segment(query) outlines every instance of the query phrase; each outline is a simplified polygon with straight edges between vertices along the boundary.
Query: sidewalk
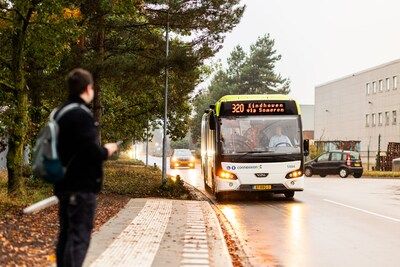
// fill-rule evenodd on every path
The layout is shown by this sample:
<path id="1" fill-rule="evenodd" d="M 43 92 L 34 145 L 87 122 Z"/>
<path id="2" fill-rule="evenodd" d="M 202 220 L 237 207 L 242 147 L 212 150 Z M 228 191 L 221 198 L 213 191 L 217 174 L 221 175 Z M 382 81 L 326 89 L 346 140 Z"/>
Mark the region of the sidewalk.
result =
<path id="1" fill-rule="evenodd" d="M 84 266 L 98 267 L 103 266 L 138 266 L 142 267 L 151 266 L 204 266 L 217 266 L 232 267 L 231 259 L 217 218 L 210 204 L 205 201 L 189 201 L 162 199 L 132 199 L 115 217 L 108 222 L 97 232 L 93 234 L 90 248 Z"/>

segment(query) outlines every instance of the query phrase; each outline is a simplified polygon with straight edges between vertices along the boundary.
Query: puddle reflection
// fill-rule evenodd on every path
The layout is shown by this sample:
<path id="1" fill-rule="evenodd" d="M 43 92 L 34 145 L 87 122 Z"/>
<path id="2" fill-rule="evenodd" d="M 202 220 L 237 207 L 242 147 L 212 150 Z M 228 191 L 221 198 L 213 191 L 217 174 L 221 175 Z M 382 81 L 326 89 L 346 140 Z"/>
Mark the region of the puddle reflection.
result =
<path id="1" fill-rule="evenodd" d="M 305 254 L 308 245 L 305 226 L 304 222 L 305 212 L 305 205 L 301 203 L 294 203 L 288 206 L 289 215 L 288 217 L 287 226 L 289 234 L 288 237 L 288 247 L 289 253 L 287 253 L 287 266 L 308 266 L 306 260 Z"/>

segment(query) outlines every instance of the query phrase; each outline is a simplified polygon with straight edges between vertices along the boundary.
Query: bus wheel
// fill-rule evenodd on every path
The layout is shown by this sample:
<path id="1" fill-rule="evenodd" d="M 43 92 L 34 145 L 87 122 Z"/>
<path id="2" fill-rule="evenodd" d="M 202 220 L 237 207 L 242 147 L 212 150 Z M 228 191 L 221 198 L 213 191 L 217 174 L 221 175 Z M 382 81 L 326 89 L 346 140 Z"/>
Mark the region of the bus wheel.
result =
<path id="1" fill-rule="evenodd" d="M 206 183 L 206 179 L 205 178 L 203 179 L 204 183 L 204 187 L 206 191 L 206 192 L 211 193 L 212 193 L 212 190 L 210 186 Z"/>
<path id="2" fill-rule="evenodd" d="M 220 201 L 222 201 L 224 196 L 222 192 L 219 192 L 215 193 L 216 200 L 219 202 Z"/>
<path id="3" fill-rule="evenodd" d="M 287 199 L 292 199 L 294 197 L 295 193 L 294 191 L 287 191 L 289 192 L 285 192 L 284 194 Z"/>

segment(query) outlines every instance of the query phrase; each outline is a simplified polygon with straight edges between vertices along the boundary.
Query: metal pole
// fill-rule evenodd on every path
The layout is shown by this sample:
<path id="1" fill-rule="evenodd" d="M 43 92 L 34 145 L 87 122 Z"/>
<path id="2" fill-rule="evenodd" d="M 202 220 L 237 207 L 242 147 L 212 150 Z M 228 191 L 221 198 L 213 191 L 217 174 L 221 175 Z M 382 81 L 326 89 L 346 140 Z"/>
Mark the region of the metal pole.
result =
<path id="1" fill-rule="evenodd" d="M 162 163 L 163 161 L 162 168 L 162 184 L 165 185 L 167 180 L 166 172 L 167 162 L 167 116 L 168 94 L 168 67 L 169 45 L 169 5 L 168 8 L 167 15 L 166 36 L 166 56 L 165 77 L 165 81 L 164 102 L 164 115 L 163 136 L 163 156 Z"/>
<path id="2" fill-rule="evenodd" d="M 148 166 L 149 150 L 148 151 L 149 145 L 149 123 L 147 123 L 146 136 L 146 167 Z"/>

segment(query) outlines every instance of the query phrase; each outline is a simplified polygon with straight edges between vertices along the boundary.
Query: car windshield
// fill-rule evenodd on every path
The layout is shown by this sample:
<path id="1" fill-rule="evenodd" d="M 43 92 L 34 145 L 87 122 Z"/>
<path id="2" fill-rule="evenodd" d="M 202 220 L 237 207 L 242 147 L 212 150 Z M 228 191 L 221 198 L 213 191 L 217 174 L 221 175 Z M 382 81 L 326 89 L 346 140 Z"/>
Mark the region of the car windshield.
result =
<path id="1" fill-rule="evenodd" d="M 186 149 L 176 149 L 174 152 L 174 156 L 178 156 L 179 158 L 179 156 L 188 157 L 192 155 L 190 150 Z"/>
<path id="2" fill-rule="evenodd" d="M 220 120 L 220 138 L 222 145 L 222 154 L 249 153 L 288 154 L 301 153 L 300 144 L 300 129 L 298 117 L 297 115 L 290 116 L 284 115 L 286 116 L 260 116 L 222 117 Z"/>

